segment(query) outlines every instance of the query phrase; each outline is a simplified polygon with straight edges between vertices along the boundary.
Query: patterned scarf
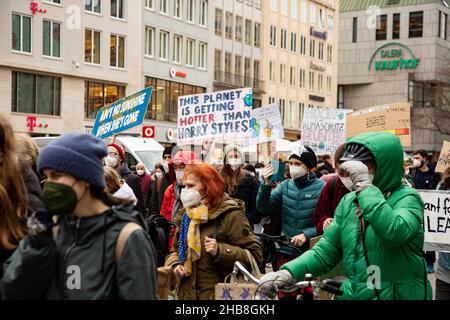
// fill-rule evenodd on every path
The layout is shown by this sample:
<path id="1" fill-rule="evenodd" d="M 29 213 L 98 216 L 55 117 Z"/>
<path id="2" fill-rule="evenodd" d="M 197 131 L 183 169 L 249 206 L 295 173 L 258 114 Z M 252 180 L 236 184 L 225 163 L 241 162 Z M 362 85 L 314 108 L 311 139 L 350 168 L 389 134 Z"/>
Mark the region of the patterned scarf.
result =
<path id="1" fill-rule="evenodd" d="M 192 264 L 201 258 L 201 246 L 200 225 L 208 222 L 208 206 L 202 205 L 195 208 L 186 209 L 186 213 L 183 215 L 180 232 L 179 245 L 179 250 L 180 262 L 184 264 L 188 277 L 192 272 Z"/>

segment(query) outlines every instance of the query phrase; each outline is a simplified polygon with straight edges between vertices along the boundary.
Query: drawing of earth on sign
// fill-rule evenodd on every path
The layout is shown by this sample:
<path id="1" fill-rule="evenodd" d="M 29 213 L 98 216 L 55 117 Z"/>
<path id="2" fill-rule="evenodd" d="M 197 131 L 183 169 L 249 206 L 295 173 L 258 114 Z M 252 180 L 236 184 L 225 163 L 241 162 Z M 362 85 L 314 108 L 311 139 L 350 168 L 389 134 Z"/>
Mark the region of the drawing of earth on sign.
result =
<path id="1" fill-rule="evenodd" d="M 244 100 L 245 106 L 250 107 L 252 107 L 253 103 L 252 93 L 247 94 L 244 98 Z"/>
<path id="2" fill-rule="evenodd" d="M 318 145 L 319 150 L 324 150 L 325 148 L 325 144 L 322 140 Z"/>
<path id="3" fill-rule="evenodd" d="M 253 130 L 253 134 L 252 137 L 254 138 L 258 138 L 260 133 L 260 127 L 261 127 L 259 122 L 254 118 L 252 118 L 251 122 L 251 126 Z"/>
<path id="4" fill-rule="evenodd" d="M 338 115 L 338 119 L 341 120 L 343 120 L 345 116 L 345 113 L 344 112 L 340 112 Z"/>

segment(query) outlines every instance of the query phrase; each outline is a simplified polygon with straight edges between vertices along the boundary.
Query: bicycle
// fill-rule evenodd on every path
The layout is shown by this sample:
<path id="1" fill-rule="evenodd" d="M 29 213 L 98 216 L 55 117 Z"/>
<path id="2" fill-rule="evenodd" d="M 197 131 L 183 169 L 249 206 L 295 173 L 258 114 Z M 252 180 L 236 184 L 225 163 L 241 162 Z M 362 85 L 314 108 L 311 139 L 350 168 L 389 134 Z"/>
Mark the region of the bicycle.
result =
<path id="1" fill-rule="evenodd" d="M 307 301 L 314 300 L 320 295 L 321 291 L 325 291 L 331 294 L 331 300 L 334 300 L 335 296 L 342 296 L 343 292 L 339 289 L 343 282 L 343 279 L 328 279 L 320 281 L 321 282 L 315 280 L 312 274 L 305 274 L 305 280 L 295 283 L 287 283 L 281 287 L 276 288 L 276 292 L 281 292 L 290 293 L 298 291 L 301 293 L 297 296 L 297 300 L 302 300 Z M 260 280 L 255 277 L 238 261 L 236 260 L 232 274 L 235 278 L 240 271 L 243 275 L 245 280 L 251 283 L 258 285 L 258 287 L 255 291 L 254 298 L 263 284 Z M 276 294 L 273 300 L 275 300 L 277 295 Z"/>

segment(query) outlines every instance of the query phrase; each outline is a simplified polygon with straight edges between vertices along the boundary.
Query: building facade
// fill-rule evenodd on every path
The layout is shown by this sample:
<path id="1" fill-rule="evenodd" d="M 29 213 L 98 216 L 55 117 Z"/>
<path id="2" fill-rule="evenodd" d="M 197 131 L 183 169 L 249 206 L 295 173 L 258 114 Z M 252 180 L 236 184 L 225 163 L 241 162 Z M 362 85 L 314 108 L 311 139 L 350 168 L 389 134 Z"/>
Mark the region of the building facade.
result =
<path id="1" fill-rule="evenodd" d="M 260 0 L 214 0 L 214 29 L 211 29 L 211 45 L 213 46 L 214 66 L 214 83 L 213 87 L 214 91 L 226 90 L 236 88 L 249 87 L 253 87 L 253 103 L 255 108 L 260 107 L 262 103 L 262 96 L 264 88 L 264 83 L 262 79 L 263 47 L 262 49 L 262 22 L 263 14 Z"/>
<path id="2" fill-rule="evenodd" d="M 271 104 L 275 103 L 279 105 L 284 125 L 286 138 L 294 141 L 300 139 L 300 130 L 304 108 L 310 107 L 329 108 L 336 108 L 337 94 L 337 52 L 339 21 L 339 1 L 309 0 L 269 0 L 263 2 L 263 45 L 264 49 L 263 78 L 266 82 L 263 104 Z"/>
<path id="3" fill-rule="evenodd" d="M 155 126 L 156 139 L 161 142 L 173 143 L 176 124 L 176 108 L 178 96 L 209 91 L 212 87 L 212 63 L 209 46 L 209 27 L 212 23 L 211 7 L 206 0 L 55 0 L 41 1 L 17 0 L 0 1 L 1 18 L 0 23 L 1 32 L 0 37 L 5 45 L 0 48 L 0 113 L 9 117 L 16 131 L 29 133 L 33 136 L 59 135 L 74 131 L 91 132 L 98 109 L 150 85 L 155 89 L 144 124 Z M 140 135 L 140 127 L 136 127 L 128 132 Z"/>
<path id="4" fill-rule="evenodd" d="M 450 1 L 444 0 L 359 1 L 341 0 L 339 50 L 339 88 L 338 107 L 355 110 L 374 105 L 399 102 L 411 102 L 412 136 L 412 147 L 405 150 L 422 149 L 437 152 L 441 150 L 443 138 L 449 140 L 450 128 L 450 54 L 449 29 Z"/>

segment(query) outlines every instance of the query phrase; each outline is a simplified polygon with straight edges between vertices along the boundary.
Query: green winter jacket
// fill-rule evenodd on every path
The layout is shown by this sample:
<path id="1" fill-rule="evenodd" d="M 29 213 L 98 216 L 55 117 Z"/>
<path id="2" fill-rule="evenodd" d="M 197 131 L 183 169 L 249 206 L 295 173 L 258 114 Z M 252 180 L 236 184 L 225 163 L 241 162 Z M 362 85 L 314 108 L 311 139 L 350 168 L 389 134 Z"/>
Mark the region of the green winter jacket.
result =
<path id="1" fill-rule="evenodd" d="M 347 143 L 358 143 L 368 148 L 375 157 L 376 171 L 372 186 L 357 194 L 353 192 L 346 195 L 341 201 L 335 213 L 335 220 L 326 230 L 321 240 L 311 250 L 281 268 L 291 272 L 297 280 L 303 280 L 305 273 L 311 273 L 315 276 L 319 276 L 329 271 L 343 259 L 346 279 L 341 288 L 344 293 L 341 299 L 377 299 L 375 291 L 369 283 L 378 278 L 380 299 L 404 299 L 409 300 L 432 299 L 431 287 L 427 277 L 426 263 L 423 256 L 424 233 L 422 224 L 424 205 L 418 193 L 413 189 L 402 184 L 403 172 L 403 150 L 398 138 L 390 133 L 367 133 L 351 139 Z M 368 259 L 371 266 L 369 278 L 361 237 L 360 222 L 356 215 L 355 197 L 358 197 L 366 226 L 366 243 Z"/>
<path id="2" fill-rule="evenodd" d="M 313 173 L 309 175 L 295 180 L 290 179 L 283 182 L 272 191 L 270 186 L 265 184 L 261 184 L 259 190 L 257 198 L 257 210 L 263 216 L 267 216 L 281 207 L 282 223 L 282 234 L 286 235 L 291 238 L 303 233 L 308 240 L 318 234 L 313 220 L 313 213 L 320 194 L 325 185 L 323 181 L 317 178 Z M 284 246 L 279 249 L 282 254 L 290 256 L 297 256 L 309 249 L 309 240 L 298 250 Z"/>
<path id="3" fill-rule="evenodd" d="M 145 231 L 145 224 L 140 222 L 138 213 L 125 206 L 111 207 L 105 214 L 85 218 L 77 219 L 72 215 L 62 216 L 58 225 L 59 229 L 55 241 L 49 235 L 31 236 L 24 239 L 7 263 L 3 277 L 0 281 L 0 299 L 101 300 L 152 300 L 156 299 L 156 257 L 155 250 Z M 130 222 L 138 223 L 143 226 L 144 230 L 137 230 L 131 233 L 119 258 L 115 258 L 117 239 L 123 227 Z"/>

